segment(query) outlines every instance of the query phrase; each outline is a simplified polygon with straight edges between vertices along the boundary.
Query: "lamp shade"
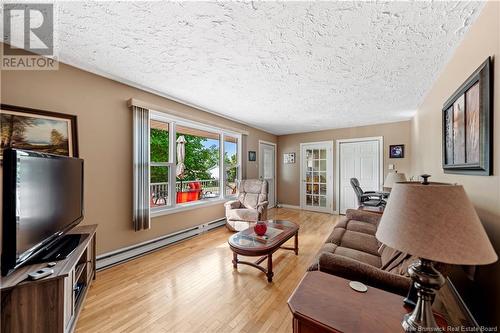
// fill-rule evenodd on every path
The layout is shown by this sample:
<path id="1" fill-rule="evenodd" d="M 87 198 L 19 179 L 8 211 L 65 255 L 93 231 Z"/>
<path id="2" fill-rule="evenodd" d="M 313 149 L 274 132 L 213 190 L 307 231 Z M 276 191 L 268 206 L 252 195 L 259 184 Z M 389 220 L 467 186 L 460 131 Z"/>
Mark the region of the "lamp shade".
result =
<path id="1" fill-rule="evenodd" d="M 388 188 L 392 188 L 396 182 L 404 182 L 407 180 L 405 174 L 403 173 L 399 173 L 396 171 L 397 172 L 392 172 L 388 173 L 388 174 L 383 185 L 383 187 Z"/>
<path id="2" fill-rule="evenodd" d="M 476 265 L 494 263 L 498 258 L 471 202 L 468 198 L 462 186 L 442 183 L 430 183 L 426 184 L 411 182 L 395 183 L 375 236 L 377 239 L 388 246 L 421 258 L 451 264 Z"/>

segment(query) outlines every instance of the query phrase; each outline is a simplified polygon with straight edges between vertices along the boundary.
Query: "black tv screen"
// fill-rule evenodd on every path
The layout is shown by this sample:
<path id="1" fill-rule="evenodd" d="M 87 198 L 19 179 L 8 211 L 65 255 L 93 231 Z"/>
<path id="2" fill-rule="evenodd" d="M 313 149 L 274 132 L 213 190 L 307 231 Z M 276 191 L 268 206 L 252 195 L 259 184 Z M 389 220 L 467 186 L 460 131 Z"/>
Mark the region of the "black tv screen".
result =
<path id="1" fill-rule="evenodd" d="M 6 275 L 9 271 L 19 266 L 42 249 L 48 246 L 80 222 L 83 217 L 83 160 L 81 159 L 15 149 L 6 149 L 4 153 L 3 178 L 4 191 L 3 196 L 3 225 L 2 274 Z"/>

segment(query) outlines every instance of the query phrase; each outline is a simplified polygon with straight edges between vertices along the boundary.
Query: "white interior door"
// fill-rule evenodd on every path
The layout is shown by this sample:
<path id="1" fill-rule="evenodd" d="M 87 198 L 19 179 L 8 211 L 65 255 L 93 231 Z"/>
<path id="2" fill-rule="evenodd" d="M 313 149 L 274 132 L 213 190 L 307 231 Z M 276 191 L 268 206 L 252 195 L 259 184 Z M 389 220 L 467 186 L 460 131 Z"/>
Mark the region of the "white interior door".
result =
<path id="1" fill-rule="evenodd" d="M 276 202 L 276 197 L 275 180 L 276 176 L 275 172 L 276 168 L 276 145 L 267 143 L 260 142 L 259 147 L 259 175 L 261 179 L 267 180 L 269 188 L 269 193 L 268 197 L 269 205 L 268 207 L 271 208 L 275 206 Z"/>
<path id="2" fill-rule="evenodd" d="M 372 140 L 370 141 L 348 142 L 341 142 L 339 145 L 339 171 L 340 175 L 339 184 L 339 205 L 340 213 L 343 214 L 349 209 L 358 207 L 357 197 L 350 183 L 350 178 L 358 178 L 361 188 L 365 191 L 376 191 L 380 190 L 381 179 L 380 148 L 380 140 Z"/>
<path id="3" fill-rule="evenodd" d="M 300 160 L 301 166 L 301 209 L 333 213 L 333 144 L 332 142 L 321 143 L 301 144 L 301 156 Z"/>

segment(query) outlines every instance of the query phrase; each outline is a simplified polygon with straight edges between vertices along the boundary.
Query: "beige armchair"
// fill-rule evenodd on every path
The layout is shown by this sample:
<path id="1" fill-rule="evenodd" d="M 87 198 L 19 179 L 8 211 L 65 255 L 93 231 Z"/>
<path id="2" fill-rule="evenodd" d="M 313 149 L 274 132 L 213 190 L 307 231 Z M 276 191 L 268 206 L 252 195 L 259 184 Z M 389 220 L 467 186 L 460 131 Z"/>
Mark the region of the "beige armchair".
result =
<path id="1" fill-rule="evenodd" d="M 268 192 L 268 184 L 266 180 L 260 180 L 254 179 L 252 180 L 243 180 L 239 182 L 237 190 L 237 200 L 229 201 L 225 203 L 226 219 L 226 225 L 229 230 L 234 231 L 240 231 L 246 229 L 259 220 L 267 220 Z"/>

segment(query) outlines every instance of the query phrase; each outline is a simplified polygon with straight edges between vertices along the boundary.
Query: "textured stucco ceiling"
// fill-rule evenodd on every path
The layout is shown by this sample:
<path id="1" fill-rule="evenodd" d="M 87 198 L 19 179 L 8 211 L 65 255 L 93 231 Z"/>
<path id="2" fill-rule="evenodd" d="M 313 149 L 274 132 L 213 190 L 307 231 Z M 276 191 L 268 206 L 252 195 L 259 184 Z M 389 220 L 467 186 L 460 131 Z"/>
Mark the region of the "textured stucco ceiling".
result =
<path id="1" fill-rule="evenodd" d="M 409 119 L 457 45 L 482 8 L 482 2 L 176 2 L 71 2 L 58 4 L 57 24 L 59 55 L 62 61 L 93 72 L 104 74 L 243 122 L 276 134 L 282 134 L 396 121 Z"/>

